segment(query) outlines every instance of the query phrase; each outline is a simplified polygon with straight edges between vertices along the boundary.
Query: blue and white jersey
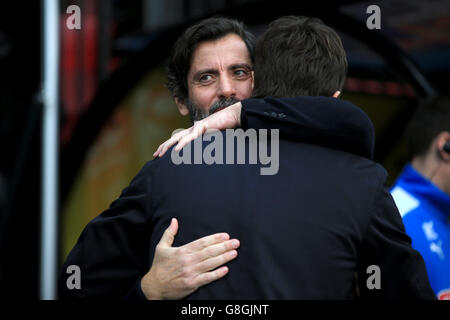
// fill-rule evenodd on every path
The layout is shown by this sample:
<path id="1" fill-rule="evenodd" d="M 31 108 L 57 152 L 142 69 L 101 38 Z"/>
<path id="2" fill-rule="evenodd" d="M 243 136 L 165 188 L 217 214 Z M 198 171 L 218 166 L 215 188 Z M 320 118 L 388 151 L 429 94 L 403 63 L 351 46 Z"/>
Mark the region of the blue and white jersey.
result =
<path id="1" fill-rule="evenodd" d="M 419 251 L 424 259 L 428 273 L 430 283 L 438 298 L 442 300 L 450 300 L 450 196 L 442 191 L 435 185 L 421 175 L 408 163 L 403 170 L 393 187 L 391 193 L 402 217 L 407 234 L 411 237 L 413 248 Z"/>

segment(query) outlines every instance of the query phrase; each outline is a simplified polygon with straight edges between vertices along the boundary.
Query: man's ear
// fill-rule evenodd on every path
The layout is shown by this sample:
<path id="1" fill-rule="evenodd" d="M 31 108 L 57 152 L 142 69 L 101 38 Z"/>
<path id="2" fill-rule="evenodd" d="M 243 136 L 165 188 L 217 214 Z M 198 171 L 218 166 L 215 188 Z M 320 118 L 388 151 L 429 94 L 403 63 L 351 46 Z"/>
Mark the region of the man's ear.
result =
<path id="1" fill-rule="evenodd" d="M 183 100 L 179 98 L 175 98 L 175 102 L 179 111 L 181 115 L 185 116 L 189 115 L 189 110 L 186 105 L 184 101 L 185 100 Z"/>
<path id="2" fill-rule="evenodd" d="M 436 146 L 441 159 L 442 159 L 445 161 L 450 161 L 450 154 L 445 151 L 444 149 L 444 145 L 448 142 L 450 141 L 450 132 L 446 131 L 443 131 L 436 137 L 435 142 Z"/>
<path id="3" fill-rule="evenodd" d="M 340 91 L 336 91 L 332 96 L 334 98 L 338 98 L 340 96 L 341 92 Z"/>

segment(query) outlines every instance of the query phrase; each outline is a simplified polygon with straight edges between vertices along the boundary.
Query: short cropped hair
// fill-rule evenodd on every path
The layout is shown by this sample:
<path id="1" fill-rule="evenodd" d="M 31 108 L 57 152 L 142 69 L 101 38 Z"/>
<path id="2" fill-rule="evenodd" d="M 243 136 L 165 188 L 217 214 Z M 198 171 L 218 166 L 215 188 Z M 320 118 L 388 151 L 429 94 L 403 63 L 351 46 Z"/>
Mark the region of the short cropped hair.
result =
<path id="1" fill-rule="evenodd" d="M 178 98 L 183 102 L 188 96 L 187 76 L 190 69 L 193 53 L 199 44 L 206 41 L 212 41 L 217 40 L 231 34 L 236 34 L 243 40 L 248 50 L 252 64 L 253 62 L 255 37 L 245 27 L 243 23 L 233 19 L 222 17 L 213 17 L 201 21 L 190 27 L 178 38 L 173 47 L 167 71 L 168 80 L 167 86 L 173 97 Z"/>
<path id="2" fill-rule="evenodd" d="M 440 96 L 423 102 L 419 106 L 407 126 L 405 132 L 405 140 L 410 160 L 411 159 L 418 156 L 424 156 L 428 151 L 432 142 L 439 133 L 445 131 L 450 132 L 450 97 Z"/>
<path id="3" fill-rule="evenodd" d="M 258 40 L 256 44 L 254 69 L 255 75 L 254 97 L 273 96 L 279 97 L 308 96 L 332 96 L 335 91 L 341 91 L 346 77 L 348 68 L 346 54 L 339 36 L 334 30 L 324 24 L 320 19 L 300 16 L 285 16 L 272 22 Z"/>

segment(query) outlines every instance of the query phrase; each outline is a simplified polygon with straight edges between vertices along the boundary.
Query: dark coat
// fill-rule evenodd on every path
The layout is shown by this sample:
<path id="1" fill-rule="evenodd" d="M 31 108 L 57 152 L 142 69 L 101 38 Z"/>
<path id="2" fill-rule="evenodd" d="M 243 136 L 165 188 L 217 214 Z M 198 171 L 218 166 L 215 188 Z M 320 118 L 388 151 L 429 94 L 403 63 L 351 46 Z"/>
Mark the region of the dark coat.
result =
<path id="1" fill-rule="evenodd" d="M 358 282 L 359 296 L 387 299 L 434 298 L 434 293 L 430 287 L 422 257 L 411 246 L 411 240 L 406 234 L 398 211 L 385 185 L 387 174 L 383 167 L 373 161 L 373 127 L 367 116 L 358 108 L 345 101 L 320 97 L 250 99 L 243 101 L 242 122 L 244 128 L 280 128 L 278 173 L 271 175 L 260 175 L 262 164 L 174 164 L 169 151 L 163 158 L 149 161 L 107 210 L 88 224 L 61 270 L 60 283 L 60 297 L 88 297 L 143 298 L 139 283 L 141 277 L 150 269 L 155 247 L 173 216 L 179 220 L 179 230 L 173 246 L 180 246 L 204 236 L 219 232 L 226 232 L 240 240 L 239 257 L 227 264 L 231 271 L 223 278 L 199 289 L 187 299 L 353 299 Z M 65 285 L 68 276 L 65 272 L 67 265 L 80 265 L 83 288 L 68 290 Z M 373 283 L 372 270 L 369 266 L 379 267 L 381 289 L 369 289 L 366 282 Z M 246 158 L 251 141 L 247 139 Z M 204 148 L 210 142 L 202 142 Z"/>

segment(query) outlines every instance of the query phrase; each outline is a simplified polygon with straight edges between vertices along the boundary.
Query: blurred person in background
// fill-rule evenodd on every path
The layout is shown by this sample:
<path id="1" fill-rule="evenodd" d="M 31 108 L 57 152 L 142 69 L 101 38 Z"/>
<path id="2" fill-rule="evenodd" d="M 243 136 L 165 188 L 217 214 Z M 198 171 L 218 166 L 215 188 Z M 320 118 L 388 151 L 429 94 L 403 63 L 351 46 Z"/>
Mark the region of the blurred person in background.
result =
<path id="1" fill-rule="evenodd" d="M 450 98 L 439 97 L 428 103 L 422 105 L 415 113 L 405 132 L 405 138 L 410 157 L 410 161 L 402 171 L 391 190 L 392 195 L 401 214 L 407 233 L 412 239 L 412 246 L 421 253 L 425 261 L 431 285 L 439 299 L 450 300 Z"/>

